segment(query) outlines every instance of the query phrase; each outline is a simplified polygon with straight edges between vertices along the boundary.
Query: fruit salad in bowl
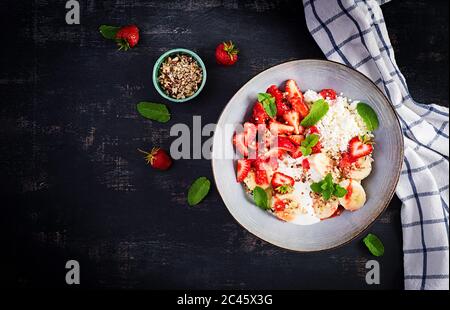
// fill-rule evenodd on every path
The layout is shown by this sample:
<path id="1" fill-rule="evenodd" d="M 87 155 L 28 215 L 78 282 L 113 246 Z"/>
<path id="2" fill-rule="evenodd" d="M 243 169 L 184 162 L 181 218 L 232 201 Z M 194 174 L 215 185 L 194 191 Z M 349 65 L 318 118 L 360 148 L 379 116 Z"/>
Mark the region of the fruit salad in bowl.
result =
<path id="1" fill-rule="evenodd" d="M 366 103 L 348 98 L 332 89 L 310 90 L 302 91 L 294 80 L 290 79 L 283 86 L 270 85 L 265 92 L 258 93 L 249 118 L 233 136 L 233 143 L 238 154 L 237 164 L 237 182 L 242 183 L 245 190 L 252 198 L 257 206 L 271 213 L 283 221 L 301 225 L 313 224 L 337 216 L 346 211 L 354 212 L 363 207 L 366 201 L 366 194 L 362 181 L 371 174 L 374 160 L 372 156 L 375 142 L 374 132 L 379 126 L 378 117 L 374 110 Z"/>

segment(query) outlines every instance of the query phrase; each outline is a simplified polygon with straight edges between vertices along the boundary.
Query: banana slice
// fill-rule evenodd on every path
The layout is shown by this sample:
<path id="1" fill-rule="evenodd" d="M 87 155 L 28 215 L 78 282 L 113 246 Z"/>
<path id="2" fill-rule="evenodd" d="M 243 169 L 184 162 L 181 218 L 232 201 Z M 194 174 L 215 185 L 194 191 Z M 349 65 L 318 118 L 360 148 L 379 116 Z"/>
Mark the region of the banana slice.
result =
<path id="1" fill-rule="evenodd" d="M 372 169 L 372 159 L 370 156 L 366 156 L 358 159 L 354 168 L 349 172 L 347 176 L 351 179 L 356 180 L 361 180 L 367 177 L 370 173 Z"/>
<path id="2" fill-rule="evenodd" d="M 255 172 L 252 170 L 250 170 L 247 176 L 244 180 L 244 183 L 249 190 L 252 191 L 253 191 L 256 186 L 255 176 Z"/>
<path id="3" fill-rule="evenodd" d="M 314 181 L 317 182 L 324 178 L 327 174 L 331 171 L 332 165 L 331 159 L 323 153 L 318 153 L 310 156 L 309 160 L 311 169 L 311 176 Z"/>
<path id="4" fill-rule="evenodd" d="M 339 201 L 336 199 L 331 199 L 327 201 L 325 201 L 322 197 L 317 195 L 314 198 L 313 206 L 314 212 L 317 217 L 321 219 L 325 219 L 331 217 L 337 210 L 339 205 Z"/>
<path id="5" fill-rule="evenodd" d="M 284 210 L 274 211 L 274 215 L 280 219 L 284 221 L 288 222 L 292 221 L 295 217 L 295 211 L 292 209 L 298 207 L 298 205 L 293 194 L 289 193 L 290 194 L 284 194 L 280 195 L 280 194 L 275 195 L 273 199 L 272 200 L 271 205 L 275 210 L 275 205 L 276 201 L 282 201 L 285 203 L 286 207 Z"/>
<path id="6" fill-rule="evenodd" d="M 354 180 L 347 179 L 340 182 L 339 185 L 344 188 L 348 191 L 347 195 L 341 198 L 339 198 L 339 202 L 346 210 L 353 211 L 360 209 L 364 205 L 366 201 L 366 194 L 364 189 L 360 183 Z"/>

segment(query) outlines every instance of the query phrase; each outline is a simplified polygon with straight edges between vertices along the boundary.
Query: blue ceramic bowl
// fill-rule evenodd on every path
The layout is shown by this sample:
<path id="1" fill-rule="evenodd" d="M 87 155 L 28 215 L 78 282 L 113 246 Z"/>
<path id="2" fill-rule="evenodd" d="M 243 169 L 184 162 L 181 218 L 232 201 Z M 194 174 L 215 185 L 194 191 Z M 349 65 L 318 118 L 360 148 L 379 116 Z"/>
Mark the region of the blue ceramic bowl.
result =
<path id="1" fill-rule="evenodd" d="M 153 78 L 153 83 L 156 89 L 161 96 L 166 99 L 173 102 L 179 103 L 188 101 L 196 97 L 202 90 L 206 82 L 207 73 L 206 68 L 201 58 L 194 52 L 190 50 L 182 48 L 175 48 L 177 49 L 172 49 L 166 52 L 159 57 L 154 66 L 152 80 Z M 162 88 L 158 80 L 158 76 L 161 65 L 169 56 L 173 56 L 179 54 L 188 55 L 195 59 L 201 68 L 202 70 L 202 81 L 197 91 L 191 96 L 186 98 L 180 99 L 176 99 L 168 95 Z"/>

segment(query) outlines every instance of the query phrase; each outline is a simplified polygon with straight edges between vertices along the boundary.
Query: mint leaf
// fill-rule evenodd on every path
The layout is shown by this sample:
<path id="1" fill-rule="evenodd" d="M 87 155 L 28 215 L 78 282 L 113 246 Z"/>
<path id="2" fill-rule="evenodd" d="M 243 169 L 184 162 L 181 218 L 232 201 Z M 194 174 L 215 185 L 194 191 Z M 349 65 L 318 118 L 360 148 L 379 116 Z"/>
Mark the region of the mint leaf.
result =
<path id="1" fill-rule="evenodd" d="M 347 190 L 339 185 L 336 185 L 334 190 L 333 195 L 339 198 L 340 198 L 344 197 L 347 193 Z"/>
<path id="2" fill-rule="evenodd" d="M 264 109 L 268 115 L 272 118 L 274 118 L 276 116 L 277 112 L 277 108 L 275 103 L 275 99 L 271 94 L 267 93 L 259 93 L 258 96 L 258 101 L 262 104 Z"/>
<path id="3" fill-rule="evenodd" d="M 375 235 L 370 233 L 363 239 L 364 243 L 369 250 L 373 255 L 378 257 L 383 255 L 384 253 L 384 246 L 380 239 Z"/>
<path id="4" fill-rule="evenodd" d="M 322 191 L 321 184 L 319 183 L 314 183 L 310 185 L 311 190 L 316 193 L 321 193 Z"/>
<path id="5" fill-rule="evenodd" d="M 357 105 L 356 109 L 358 113 L 365 123 L 368 130 L 372 131 L 376 130 L 379 126 L 379 121 L 376 113 L 368 104 L 361 102 L 360 101 Z"/>
<path id="6" fill-rule="evenodd" d="M 320 100 L 315 101 L 311 107 L 311 108 L 308 115 L 302 120 L 301 125 L 304 127 L 309 127 L 314 125 L 328 112 L 329 108 L 329 106 L 327 102 L 323 99 L 318 99 Z"/>
<path id="7" fill-rule="evenodd" d="M 300 149 L 302 153 L 303 156 L 307 156 L 311 154 L 312 152 L 312 147 L 313 147 L 317 144 L 319 140 L 319 136 L 315 134 L 311 134 L 307 136 L 306 135 L 305 141 L 304 139 L 301 143 Z"/>
<path id="8" fill-rule="evenodd" d="M 300 146 L 300 150 L 303 156 L 307 156 L 311 154 L 312 153 L 312 149 L 313 148 L 309 147 Z"/>
<path id="9" fill-rule="evenodd" d="M 305 139 L 301 142 L 301 145 L 307 147 L 313 147 L 317 144 L 319 140 L 319 136 L 316 134 L 309 134 L 311 135 L 307 135 Z"/>
<path id="10" fill-rule="evenodd" d="M 266 191 L 262 188 L 258 186 L 256 186 L 253 191 L 253 198 L 257 206 L 264 210 L 266 210 L 270 208 L 269 206 L 268 199 Z"/>
<path id="11" fill-rule="evenodd" d="M 333 185 L 333 181 L 331 173 L 329 173 L 325 176 L 324 180 L 331 188 Z"/>
<path id="12" fill-rule="evenodd" d="M 115 39 L 117 33 L 120 28 L 121 27 L 117 27 L 105 25 L 101 25 L 99 28 L 99 30 L 102 36 L 107 39 Z"/>
<path id="13" fill-rule="evenodd" d="M 196 179 L 190 187 L 188 191 L 188 203 L 191 207 L 192 206 L 196 205 L 202 201 L 208 193 L 210 189 L 210 181 L 205 177 L 198 177 L 200 178 Z"/>
<path id="14" fill-rule="evenodd" d="M 332 194 L 330 189 L 326 189 L 328 190 L 324 190 L 322 193 L 322 196 L 324 200 L 329 200 L 331 198 L 331 194 Z"/>
<path id="15" fill-rule="evenodd" d="M 153 120 L 164 123 L 168 122 L 170 119 L 170 114 L 166 106 L 167 105 L 162 104 L 147 102 L 141 102 L 137 104 L 137 109 L 140 114 L 144 117 Z"/>

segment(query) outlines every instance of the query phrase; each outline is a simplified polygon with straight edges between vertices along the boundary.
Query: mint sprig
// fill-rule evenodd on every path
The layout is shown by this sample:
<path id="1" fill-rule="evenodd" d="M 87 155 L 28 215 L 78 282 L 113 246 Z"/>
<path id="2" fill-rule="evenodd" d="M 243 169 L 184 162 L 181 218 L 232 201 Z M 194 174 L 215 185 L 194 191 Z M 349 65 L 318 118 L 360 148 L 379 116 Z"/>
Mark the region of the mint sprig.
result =
<path id="1" fill-rule="evenodd" d="M 344 197 L 347 193 L 347 190 L 339 185 L 333 182 L 332 176 L 329 172 L 322 181 L 314 183 L 310 186 L 311 190 L 316 193 L 321 194 L 324 200 L 328 200 L 333 196 L 340 198 Z"/>
<path id="2" fill-rule="evenodd" d="M 323 99 L 318 99 L 320 100 L 315 101 L 311 107 L 311 108 L 307 116 L 302 120 L 301 125 L 304 127 L 309 127 L 314 125 L 328 112 L 329 108 L 329 106 L 327 102 Z"/>
<path id="3" fill-rule="evenodd" d="M 367 129 L 371 131 L 372 131 L 376 130 L 379 126 L 379 121 L 376 113 L 372 108 L 372 107 L 367 104 L 363 102 L 359 102 L 357 105 L 356 109 L 358 113 L 366 125 Z"/>
<path id="4" fill-rule="evenodd" d="M 369 250 L 373 255 L 378 257 L 383 255 L 384 253 L 384 246 L 380 239 L 375 235 L 370 233 L 363 239 L 364 243 Z"/>
<path id="5" fill-rule="evenodd" d="M 311 154 L 312 153 L 312 149 L 319 141 L 319 136 L 315 134 L 309 134 L 311 135 L 306 136 L 305 141 L 304 139 L 301 143 L 300 150 L 301 151 L 303 156 L 307 156 Z"/>
<path id="6" fill-rule="evenodd" d="M 277 113 L 277 109 L 275 101 L 275 99 L 271 94 L 267 93 L 259 93 L 258 96 L 258 101 L 262 104 L 265 111 L 271 118 L 274 118 L 275 117 Z"/>

